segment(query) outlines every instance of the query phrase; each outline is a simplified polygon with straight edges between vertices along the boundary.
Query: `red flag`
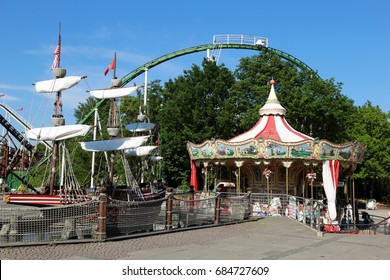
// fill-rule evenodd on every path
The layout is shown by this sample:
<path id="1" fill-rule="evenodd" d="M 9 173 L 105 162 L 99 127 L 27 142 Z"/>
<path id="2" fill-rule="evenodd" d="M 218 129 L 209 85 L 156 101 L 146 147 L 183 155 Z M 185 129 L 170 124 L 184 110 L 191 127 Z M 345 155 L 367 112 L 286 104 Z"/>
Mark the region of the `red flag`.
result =
<path id="1" fill-rule="evenodd" d="M 195 191 L 199 190 L 198 189 L 197 171 L 196 167 L 195 162 L 194 160 L 191 160 L 191 170 L 190 185 L 192 185 L 193 186 Z"/>
<path id="2" fill-rule="evenodd" d="M 52 64 L 52 69 L 59 67 L 60 61 L 61 45 L 61 37 L 59 34 L 58 44 L 53 54 L 54 54 L 54 60 Z"/>
<path id="3" fill-rule="evenodd" d="M 104 75 L 108 75 L 106 74 L 110 71 L 108 70 L 112 70 L 115 69 L 116 65 L 115 57 L 107 68 L 104 73 Z"/>
<path id="4" fill-rule="evenodd" d="M 23 111 L 23 107 L 19 107 L 21 108 L 18 108 L 18 111 Z"/>

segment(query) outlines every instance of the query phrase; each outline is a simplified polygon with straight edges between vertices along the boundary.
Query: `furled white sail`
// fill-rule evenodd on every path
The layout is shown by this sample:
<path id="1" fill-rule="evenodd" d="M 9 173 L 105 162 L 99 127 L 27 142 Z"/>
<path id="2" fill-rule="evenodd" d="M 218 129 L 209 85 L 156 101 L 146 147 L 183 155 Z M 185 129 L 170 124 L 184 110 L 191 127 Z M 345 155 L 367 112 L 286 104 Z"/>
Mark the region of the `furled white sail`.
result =
<path id="1" fill-rule="evenodd" d="M 159 161 L 163 159 L 163 157 L 159 156 L 152 156 L 150 159 L 153 161 Z"/>
<path id="2" fill-rule="evenodd" d="M 137 123 L 132 123 L 125 125 L 126 130 L 128 130 L 134 132 L 143 132 L 152 130 L 155 126 L 155 124 L 153 123 L 135 122 Z"/>
<path id="3" fill-rule="evenodd" d="M 115 88 L 111 88 L 94 90 L 90 90 L 89 93 L 94 97 L 100 99 L 104 99 L 117 98 L 126 96 L 130 95 L 136 91 L 139 86 L 131 86 L 133 87 Z"/>
<path id="4" fill-rule="evenodd" d="M 135 137 L 131 137 L 114 139 L 104 140 L 100 140 L 84 142 L 80 142 L 80 144 L 83 150 L 94 152 L 124 150 L 138 147 L 142 145 L 146 142 L 149 137 L 150 136 L 139 136 Z"/>
<path id="5" fill-rule="evenodd" d="M 26 131 L 26 135 L 30 140 L 45 141 L 58 141 L 67 139 L 79 136 L 85 136 L 91 127 L 88 125 L 74 124 L 76 125 L 70 125 L 58 126 L 48 127 L 34 128 Z"/>
<path id="6" fill-rule="evenodd" d="M 149 154 L 155 149 L 159 146 L 141 146 L 139 147 L 125 150 L 125 154 L 131 156 L 136 156 L 140 157 L 141 156 L 145 156 Z"/>
<path id="7" fill-rule="evenodd" d="M 42 81 L 35 83 L 36 92 L 45 93 L 57 92 L 68 89 L 74 86 L 79 83 L 81 79 L 85 78 L 85 76 L 68 76 L 70 77 L 58 78 L 50 80 Z"/>

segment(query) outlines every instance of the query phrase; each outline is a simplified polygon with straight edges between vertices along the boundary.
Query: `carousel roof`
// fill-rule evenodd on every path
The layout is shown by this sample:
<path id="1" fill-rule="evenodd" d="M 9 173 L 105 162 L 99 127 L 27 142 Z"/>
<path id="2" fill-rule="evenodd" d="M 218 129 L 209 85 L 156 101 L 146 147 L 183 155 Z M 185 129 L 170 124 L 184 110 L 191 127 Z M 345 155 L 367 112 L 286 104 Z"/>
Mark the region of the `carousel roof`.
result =
<path id="1" fill-rule="evenodd" d="M 250 139 L 257 139 L 261 138 L 266 139 L 271 139 L 284 142 L 297 142 L 310 139 L 313 140 L 313 138 L 295 130 L 295 129 L 291 127 L 285 119 L 286 110 L 280 103 L 277 98 L 274 87 L 275 81 L 270 80 L 271 88 L 266 104 L 259 110 L 260 117 L 258 121 L 250 130 L 232 138 L 227 141 L 230 142 L 241 142 Z"/>
<path id="2" fill-rule="evenodd" d="M 361 163 L 363 159 L 364 153 L 366 148 L 358 143 L 352 142 L 341 144 L 336 144 L 326 140 L 315 139 L 292 128 L 285 119 L 286 109 L 282 107 L 276 96 L 274 86 L 274 82 L 272 79 L 270 92 L 266 104 L 259 110 L 260 116 L 259 120 L 250 130 L 228 140 L 215 139 L 207 140 L 200 144 L 196 144 L 188 142 L 187 147 L 191 160 L 207 162 L 220 162 L 224 164 L 233 164 L 242 163 L 246 158 L 250 162 L 261 160 L 281 160 L 292 161 L 296 159 L 300 161 L 305 160 L 313 162 L 331 160 L 338 160 L 343 161 L 344 168 L 356 169 L 356 163 Z"/>

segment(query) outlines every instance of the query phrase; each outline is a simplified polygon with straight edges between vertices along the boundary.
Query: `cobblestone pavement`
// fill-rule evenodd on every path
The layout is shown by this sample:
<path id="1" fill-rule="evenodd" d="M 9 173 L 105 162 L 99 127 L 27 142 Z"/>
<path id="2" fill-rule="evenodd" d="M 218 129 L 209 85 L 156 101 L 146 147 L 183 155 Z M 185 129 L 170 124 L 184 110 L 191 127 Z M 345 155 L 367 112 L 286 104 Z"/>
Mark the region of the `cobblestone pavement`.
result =
<path id="1" fill-rule="evenodd" d="M 115 259 L 126 258 L 129 254 L 136 255 L 138 251 L 148 250 L 152 249 L 157 250 L 165 248 L 192 245 L 203 246 L 207 246 L 218 240 L 223 240 L 238 236 L 247 236 L 252 233 L 254 233 L 255 227 L 243 224 L 238 224 L 234 225 L 183 231 L 130 239 L 114 241 L 72 244 L 46 245 L 4 248 L 0 248 L 0 259 L 33 259 L 37 260 L 42 259 L 67 259 L 71 258 L 90 259 Z"/>
<path id="2" fill-rule="evenodd" d="M 285 218 L 268 217 L 258 221 L 215 227 L 183 231 L 116 241 L 74 244 L 33 246 L 4 248 L 0 248 L 0 259 L 19 260 L 44 260 L 48 259 L 61 260 L 71 259 L 106 260 L 130 259 L 141 260 L 163 259 L 168 260 L 176 259 L 185 260 L 218 260 L 251 259 L 280 260 L 295 259 L 300 260 L 319 259 L 390 260 L 390 236 L 379 234 L 375 235 L 361 234 L 326 234 L 322 236 L 317 236 L 316 232 L 295 221 Z"/>

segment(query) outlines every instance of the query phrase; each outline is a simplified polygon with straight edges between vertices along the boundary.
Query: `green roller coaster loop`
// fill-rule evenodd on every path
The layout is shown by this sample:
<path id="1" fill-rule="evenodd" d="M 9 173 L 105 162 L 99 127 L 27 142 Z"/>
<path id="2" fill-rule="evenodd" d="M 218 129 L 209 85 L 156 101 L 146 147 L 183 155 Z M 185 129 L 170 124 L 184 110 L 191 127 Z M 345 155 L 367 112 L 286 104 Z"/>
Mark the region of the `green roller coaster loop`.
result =
<path id="1" fill-rule="evenodd" d="M 181 56 L 198 52 L 205 51 L 212 49 L 242 49 L 260 51 L 266 50 L 270 51 L 274 53 L 280 57 L 294 64 L 298 67 L 302 69 L 306 69 L 314 74 L 319 77 L 317 73 L 311 68 L 306 64 L 297 58 L 287 53 L 270 47 L 266 47 L 261 45 L 248 44 L 228 43 L 224 43 L 220 44 L 205 44 L 184 49 L 179 50 L 159 57 L 144 64 L 135 69 L 122 78 L 120 86 L 122 87 L 124 86 L 144 72 L 162 63 L 167 61 Z M 80 122 L 80 124 L 84 124 L 94 113 L 94 111 L 105 103 L 107 99 L 101 99 L 96 105 Z"/>

